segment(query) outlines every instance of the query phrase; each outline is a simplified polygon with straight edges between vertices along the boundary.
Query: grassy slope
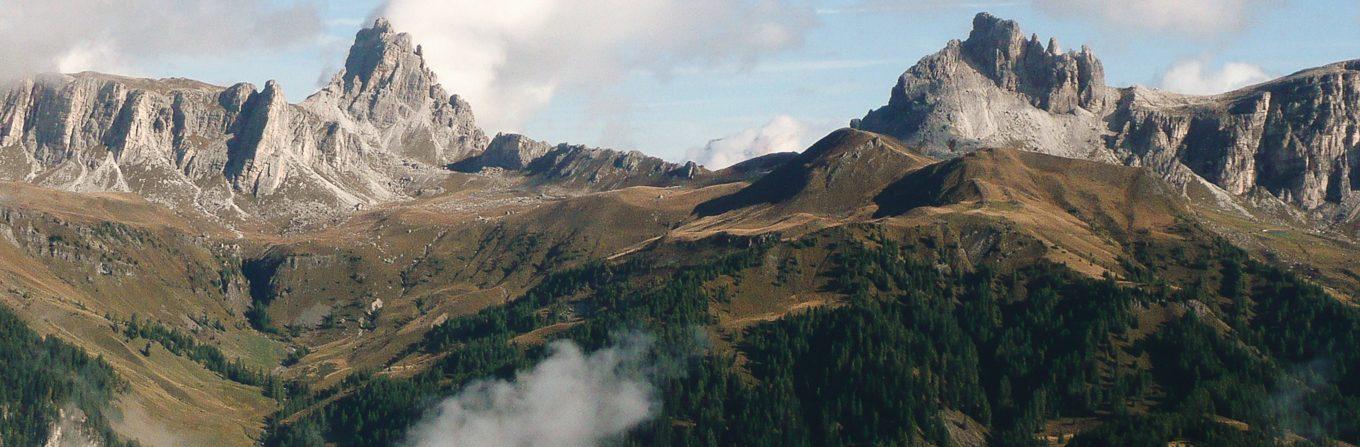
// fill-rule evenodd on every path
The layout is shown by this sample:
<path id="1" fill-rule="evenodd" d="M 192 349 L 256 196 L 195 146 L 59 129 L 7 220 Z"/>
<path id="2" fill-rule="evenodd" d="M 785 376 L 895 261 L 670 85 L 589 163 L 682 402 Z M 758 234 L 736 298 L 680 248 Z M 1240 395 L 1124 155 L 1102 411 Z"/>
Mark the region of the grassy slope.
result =
<path id="1" fill-rule="evenodd" d="M 9 292 L 3 296 L 41 331 L 61 336 L 109 359 L 134 385 L 125 405 L 150 416 L 148 423 L 192 428 L 181 436 L 220 437 L 230 444 L 248 444 L 275 405 L 255 388 L 231 383 L 185 359 L 154 350 L 149 358 L 137 352 L 146 342 L 117 337 L 104 314 L 122 322 L 135 313 L 187 330 L 198 324 L 186 317 L 203 315 L 226 322 L 226 331 L 202 331 L 198 338 L 255 367 L 275 369 L 288 348 L 305 346 L 311 351 L 295 365 L 278 369 L 279 376 L 331 387 L 358 370 L 400 377 L 418 373 L 438 359 L 413 347 L 431 327 L 517 298 L 547 274 L 597 259 L 670 259 L 679 264 L 704 255 L 692 241 L 719 241 L 732 236 L 787 239 L 844 228 L 863 237 L 933 240 L 953 271 L 966 271 L 982 261 L 1018 267 L 1043 258 L 1095 278 L 1108 273 L 1128 279 L 1137 241 L 1168 257 L 1185 240 L 1176 229 L 1185 220 L 1204 219 L 1227 227 L 1230 218 L 1211 214 L 1195 201 L 1185 202 L 1142 170 L 1005 150 L 987 151 L 947 162 L 934 162 L 885 137 L 843 129 L 760 181 L 691 188 L 638 187 L 571 197 L 555 197 L 515 188 L 513 180 L 477 179 L 446 194 L 367 211 L 329 228 L 286 236 L 252 231 L 243 239 L 208 222 L 187 219 L 129 196 L 56 193 L 18 184 L 0 184 L 0 207 L 14 211 L 16 243 L 0 242 L 0 282 Z M 729 290 L 733 299 L 713 306 L 719 346 L 735 342 L 744 328 L 794 312 L 841 305 L 845 296 L 826 290 L 831 248 L 780 246 L 762 267 L 720 279 L 708 287 Z M 240 263 L 274 256 L 282 266 L 262 283 L 270 296 L 269 313 L 280 334 L 268 336 L 250 329 L 242 315 L 252 299 Z M 1317 268 L 1334 272 L 1354 251 L 1325 243 Z M 520 343 L 538 343 L 569 325 L 523 334 Z M 122 275 L 90 274 L 106 258 Z M 1240 218 L 1233 224 L 1249 235 L 1256 229 Z M 1286 240 L 1297 237 L 1287 231 L 1265 237 Z M 1170 311 L 1149 311 L 1153 324 Z M 368 312 L 379 298 L 382 311 Z"/>

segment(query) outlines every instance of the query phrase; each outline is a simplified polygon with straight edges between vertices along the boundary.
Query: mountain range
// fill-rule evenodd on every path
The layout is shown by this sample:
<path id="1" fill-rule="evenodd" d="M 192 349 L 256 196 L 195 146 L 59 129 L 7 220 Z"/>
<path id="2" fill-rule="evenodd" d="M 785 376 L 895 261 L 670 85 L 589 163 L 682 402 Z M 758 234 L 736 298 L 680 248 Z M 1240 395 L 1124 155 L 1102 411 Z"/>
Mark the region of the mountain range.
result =
<path id="1" fill-rule="evenodd" d="M 414 38 L 382 18 L 357 34 L 341 72 L 300 104 L 289 104 L 276 83 L 222 87 L 185 79 L 139 79 L 96 73 L 38 75 L 0 88 L 0 292 L 5 385 L 25 391 L 0 400 L 0 445 L 417 445 L 441 403 L 481 379 L 519 380 L 566 341 L 592 352 L 608 352 L 623 332 L 650 338 L 647 419 L 602 437 L 611 445 L 1247 445 L 1360 443 L 1360 244 L 1360 81 L 1360 61 L 1341 62 L 1219 95 L 1189 96 L 1142 87 L 1107 87 L 1103 67 L 1090 48 L 1064 52 L 1056 40 L 1024 35 L 1017 23 L 981 13 L 970 34 L 907 69 L 882 105 L 798 153 L 771 154 L 719 170 L 623 151 L 483 133 L 468 102 L 440 87 Z"/>

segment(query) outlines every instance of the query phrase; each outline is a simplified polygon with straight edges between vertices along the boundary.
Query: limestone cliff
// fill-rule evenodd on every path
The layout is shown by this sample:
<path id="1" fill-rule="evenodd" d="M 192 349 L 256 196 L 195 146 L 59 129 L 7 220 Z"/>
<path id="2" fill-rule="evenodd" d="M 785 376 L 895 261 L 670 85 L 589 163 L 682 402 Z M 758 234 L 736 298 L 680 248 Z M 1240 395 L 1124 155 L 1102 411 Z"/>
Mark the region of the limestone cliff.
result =
<path id="1" fill-rule="evenodd" d="M 40 75 L 0 88 L 0 179 L 25 181 L 65 190 L 131 192 L 178 209 L 195 209 L 226 219 L 247 220 L 253 217 L 305 219 L 408 196 L 419 184 L 446 176 L 444 165 L 479 153 L 487 143 L 466 102 L 443 91 L 408 35 L 394 32 L 386 20 L 378 20 L 373 27 L 359 31 L 345 66 L 332 83 L 299 105 L 288 104 L 279 85 L 271 80 L 262 91 L 244 83 L 225 88 L 183 79 L 136 79 L 94 73 Z"/>
<path id="2" fill-rule="evenodd" d="M 901 76 L 886 106 L 872 111 L 854 124 L 858 128 L 891 135 L 936 155 L 951 156 L 987 147 L 1009 147 L 1069 157 L 1145 166 L 1182 185 L 1202 179 L 1234 195 L 1261 191 L 1324 217 L 1352 221 L 1360 210 L 1360 152 L 1360 60 L 1308 70 L 1271 82 L 1213 96 L 1188 96 L 1138 86 L 1120 89 L 1105 87 L 1102 65 L 1089 48 L 1063 53 L 1053 39 L 1044 47 L 1036 36 L 1025 39 L 1017 24 L 983 13 L 974 18 L 974 28 L 966 41 L 952 41 L 942 51 L 924 58 Z"/>
<path id="3" fill-rule="evenodd" d="M 692 162 L 676 164 L 638 152 L 586 147 L 582 145 L 562 144 L 552 145 L 517 134 L 499 134 L 482 154 L 452 166 L 456 171 L 475 172 L 489 168 L 517 171 L 527 176 L 536 184 L 557 186 L 575 190 L 598 191 L 639 185 L 658 186 L 670 185 L 694 179 L 710 172 Z"/>
<path id="4" fill-rule="evenodd" d="M 301 106 L 319 115 L 333 119 L 346 128 L 403 157 L 430 164 L 441 165 L 458 161 L 480 152 L 487 144 L 487 138 L 476 125 L 470 105 L 458 96 L 448 94 L 437 82 L 435 75 L 425 64 L 422 47 L 413 45 L 411 35 L 394 32 L 387 19 L 378 19 L 373 27 L 359 32 L 342 71 L 335 76 L 329 85 L 307 99 Z"/>
<path id="5" fill-rule="evenodd" d="M 933 155 L 950 156 L 987 147 L 1011 147 L 1035 149 L 1067 157 L 1113 160 L 1091 152 L 1100 142 L 1102 127 L 1097 116 L 1109 100 L 1109 92 L 1104 86 L 1103 67 L 1087 47 L 1075 52 L 1062 53 L 1054 39 L 1044 46 L 1035 35 L 1025 39 L 1017 24 L 983 13 L 975 17 L 973 30 L 966 41 L 950 41 L 943 50 L 924 58 L 901 76 L 892 91 L 888 105 L 869 113 L 856 127 L 897 137 L 910 145 L 923 147 Z"/>

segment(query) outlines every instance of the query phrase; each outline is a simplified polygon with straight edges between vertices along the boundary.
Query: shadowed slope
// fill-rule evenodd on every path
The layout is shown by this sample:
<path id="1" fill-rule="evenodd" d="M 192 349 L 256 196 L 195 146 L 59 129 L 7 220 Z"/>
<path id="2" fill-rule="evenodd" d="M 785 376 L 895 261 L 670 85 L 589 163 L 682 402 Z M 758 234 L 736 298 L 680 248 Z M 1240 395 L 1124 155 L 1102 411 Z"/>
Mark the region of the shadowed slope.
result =
<path id="1" fill-rule="evenodd" d="M 775 205 L 785 212 L 813 212 L 835 214 L 849 212 L 865 204 L 874 192 L 906 172 L 928 164 L 933 160 L 908 149 L 895 139 L 878 134 L 846 128 L 835 131 L 816 143 L 801 154 L 734 194 L 706 202 L 695 208 L 695 215 L 711 216 L 742 208 L 764 204 Z"/>
<path id="2" fill-rule="evenodd" d="M 1031 207 L 1070 214 L 1092 224 L 1098 224 L 1113 232 L 1131 231 L 1137 228 L 1159 228 L 1171 224 L 1169 217 L 1186 214 L 1187 208 L 1164 182 L 1146 170 L 1007 149 L 988 149 L 939 163 L 911 173 L 884 189 L 874 200 L 879 207 L 874 217 L 899 215 L 918 207 L 938 207 L 968 203 L 984 206 Z"/>

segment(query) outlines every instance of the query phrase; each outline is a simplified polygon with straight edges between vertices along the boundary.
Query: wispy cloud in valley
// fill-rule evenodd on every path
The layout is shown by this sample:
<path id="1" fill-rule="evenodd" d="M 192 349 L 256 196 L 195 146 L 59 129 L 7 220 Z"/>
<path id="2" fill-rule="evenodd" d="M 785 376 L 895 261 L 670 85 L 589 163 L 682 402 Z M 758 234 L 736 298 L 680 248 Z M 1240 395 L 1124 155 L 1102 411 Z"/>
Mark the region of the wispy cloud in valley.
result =
<path id="1" fill-rule="evenodd" d="M 440 404 L 432 416 L 418 425 L 410 434 L 411 445 L 418 447 L 453 447 L 457 446 L 506 447 L 593 447 L 622 435 L 632 428 L 652 417 L 659 408 L 655 390 L 649 379 L 645 359 L 652 342 L 644 337 L 629 337 L 610 347 L 587 354 L 577 345 L 568 341 L 558 341 L 549 346 L 549 356 L 530 370 L 521 372 L 512 380 L 493 380 L 474 383 Z"/>

